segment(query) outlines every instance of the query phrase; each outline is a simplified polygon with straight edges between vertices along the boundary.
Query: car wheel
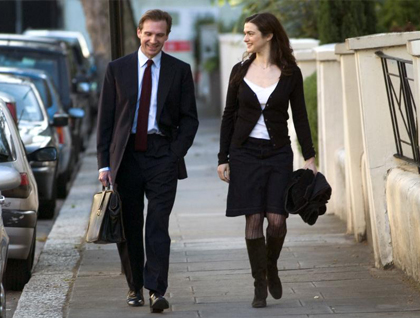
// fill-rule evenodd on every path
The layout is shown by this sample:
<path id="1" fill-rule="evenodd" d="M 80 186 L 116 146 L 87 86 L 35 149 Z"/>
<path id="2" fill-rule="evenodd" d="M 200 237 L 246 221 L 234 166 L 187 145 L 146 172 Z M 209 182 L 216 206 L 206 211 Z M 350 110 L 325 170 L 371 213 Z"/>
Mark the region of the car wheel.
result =
<path id="1" fill-rule="evenodd" d="M 34 260 L 35 253 L 36 235 L 36 231 L 34 230 L 31 249 L 29 253 L 28 258 L 23 260 L 17 259 L 8 259 L 6 271 L 3 279 L 4 283 L 4 287 L 8 290 L 21 291 L 24 287 L 31 277 Z"/>
<path id="2" fill-rule="evenodd" d="M 69 169 L 71 168 L 68 168 L 64 173 L 60 175 L 57 181 L 57 196 L 64 199 L 66 198 L 70 189 L 70 174 L 71 176 Z"/>
<path id="3" fill-rule="evenodd" d="M 6 318 L 6 296 L 5 291 L 3 285 L 4 284 L 0 284 L 0 318 Z"/>
<path id="4" fill-rule="evenodd" d="M 48 219 L 48 220 L 53 218 L 55 214 L 56 203 L 56 199 L 50 199 L 52 200 L 47 200 L 40 203 L 39 209 L 39 213 L 38 217 L 41 219 Z"/>
<path id="5" fill-rule="evenodd" d="M 41 219 L 51 219 L 54 217 L 56 205 L 57 191 L 57 177 L 53 185 L 53 192 L 51 195 L 51 199 L 47 200 L 43 200 L 41 202 L 40 200 L 38 217 Z"/>
<path id="6" fill-rule="evenodd" d="M 78 162 L 80 158 L 80 154 L 82 150 L 82 138 L 79 136 L 76 135 L 73 137 L 75 150 L 75 160 L 76 164 Z"/>

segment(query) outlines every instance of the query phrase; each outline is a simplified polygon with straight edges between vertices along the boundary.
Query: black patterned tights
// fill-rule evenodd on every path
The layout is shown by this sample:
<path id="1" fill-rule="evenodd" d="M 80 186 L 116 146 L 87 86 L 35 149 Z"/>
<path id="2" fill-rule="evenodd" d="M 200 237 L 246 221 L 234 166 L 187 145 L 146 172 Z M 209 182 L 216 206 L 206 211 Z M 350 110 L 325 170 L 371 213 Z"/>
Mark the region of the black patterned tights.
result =
<path id="1" fill-rule="evenodd" d="M 258 214 L 246 215 L 246 226 L 245 235 L 246 239 L 255 239 L 260 238 L 264 236 L 263 229 L 264 217 L 264 213 Z M 285 229 L 286 217 L 283 215 L 272 213 L 267 213 L 266 215 L 268 220 L 267 235 L 273 237 L 281 237 L 284 233 Z"/>

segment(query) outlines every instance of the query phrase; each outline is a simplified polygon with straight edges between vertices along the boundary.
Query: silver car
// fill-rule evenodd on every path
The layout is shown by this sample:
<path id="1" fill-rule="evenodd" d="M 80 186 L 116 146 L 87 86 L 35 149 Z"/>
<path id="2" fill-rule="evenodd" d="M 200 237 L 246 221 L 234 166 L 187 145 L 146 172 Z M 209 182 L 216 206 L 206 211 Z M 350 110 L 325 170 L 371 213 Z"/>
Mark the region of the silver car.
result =
<path id="1" fill-rule="evenodd" d="M 14 120 L 4 102 L 0 100 L 0 167 L 14 168 L 20 173 L 20 181 L 18 186 L 12 189 L 1 192 L 5 198 L 3 206 L 2 218 L 8 235 L 10 239 L 8 258 L 8 266 L 4 278 L 5 288 L 13 290 L 21 290 L 30 278 L 33 264 L 36 238 L 36 227 L 38 216 L 38 188 L 30 165 L 28 161 L 38 162 L 48 160 L 56 160 L 57 153 L 56 149 L 51 147 L 41 148 L 28 155 L 26 153 Z"/>
<path id="2" fill-rule="evenodd" d="M 0 91 L 11 95 L 15 98 L 16 102 L 18 126 L 19 132 L 27 153 L 31 153 L 41 148 L 48 147 L 53 147 L 59 150 L 59 139 L 55 128 L 68 124 L 68 116 L 62 117 L 58 114 L 54 115 L 53 122 L 50 123 L 49 118 L 38 91 L 35 86 L 30 80 L 13 76 L 8 76 L 0 75 Z M 31 161 L 30 164 L 37 183 L 40 208 L 40 217 L 49 218 L 53 218 L 55 212 L 57 189 L 58 165 L 56 161 L 44 160 L 46 161 Z"/>
<path id="3" fill-rule="evenodd" d="M 0 219 L 0 318 L 6 318 L 6 296 L 2 280 L 5 270 L 7 261 L 7 257 L 9 242 L 9 238 L 7 234 L 1 218 Z M 13 168 L 8 167 L 0 166 L 0 217 L 2 213 L 2 206 L 5 200 L 4 196 L 2 196 L 1 191 L 8 190 L 19 186 L 20 182 L 20 174 Z M 0 140 L 0 161 L 5 158 L 7 149 L 2 148 L 3 144 Z"/>

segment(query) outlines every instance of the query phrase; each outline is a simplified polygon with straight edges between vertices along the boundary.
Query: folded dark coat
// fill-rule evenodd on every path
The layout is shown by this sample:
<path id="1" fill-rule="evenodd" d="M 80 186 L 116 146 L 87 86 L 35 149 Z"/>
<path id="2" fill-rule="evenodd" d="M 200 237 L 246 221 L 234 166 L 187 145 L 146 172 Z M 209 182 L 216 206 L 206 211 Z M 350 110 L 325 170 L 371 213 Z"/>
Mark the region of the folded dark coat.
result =
<path id="1" fill-rule="evenodd" d="M 308 169 L 300 169 L 293 172 L 285 193 L 285 211 L 291 214 L 299 214 L 305 223 L 311 225 L 315 224 L 319 216 L 325 214 L 326 210 L 326 205 L 331 196 L 332 190 L 324 175 L 319 172 L 315 176 L 312 170 Z"/>

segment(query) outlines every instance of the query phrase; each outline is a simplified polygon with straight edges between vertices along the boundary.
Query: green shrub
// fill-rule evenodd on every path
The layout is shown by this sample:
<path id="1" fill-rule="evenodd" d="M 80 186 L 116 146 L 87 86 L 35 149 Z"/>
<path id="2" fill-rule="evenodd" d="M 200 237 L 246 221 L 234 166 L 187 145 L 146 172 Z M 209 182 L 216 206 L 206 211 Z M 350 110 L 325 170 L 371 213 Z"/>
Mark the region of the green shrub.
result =
<path id="1" fill-rule="evenodd" d="M 348 38 L 376 33 L 376 24 L 375 1 L 365 0 L 354 0 L 350 1 L 346 0 L 319 0 L 318 3 L 317 24 L 319 35 L 319 39 L 322 44 L 341 42 Z M 400 1 L 390 0 L 399 3 Z"/>
<path id="2" fill-rule="evenodd" d="M 311 131 L 314 148 L 317 154 L 316 159 L 316 163 L 318 166 L 318 127 L 317 122 L 318 124 L 317 113 L 317 74 L 315 71 L 311 76 L 307 77 L 304 81 L 304 88 L 305 100 L 307 111 L 309 123 Z"/>

